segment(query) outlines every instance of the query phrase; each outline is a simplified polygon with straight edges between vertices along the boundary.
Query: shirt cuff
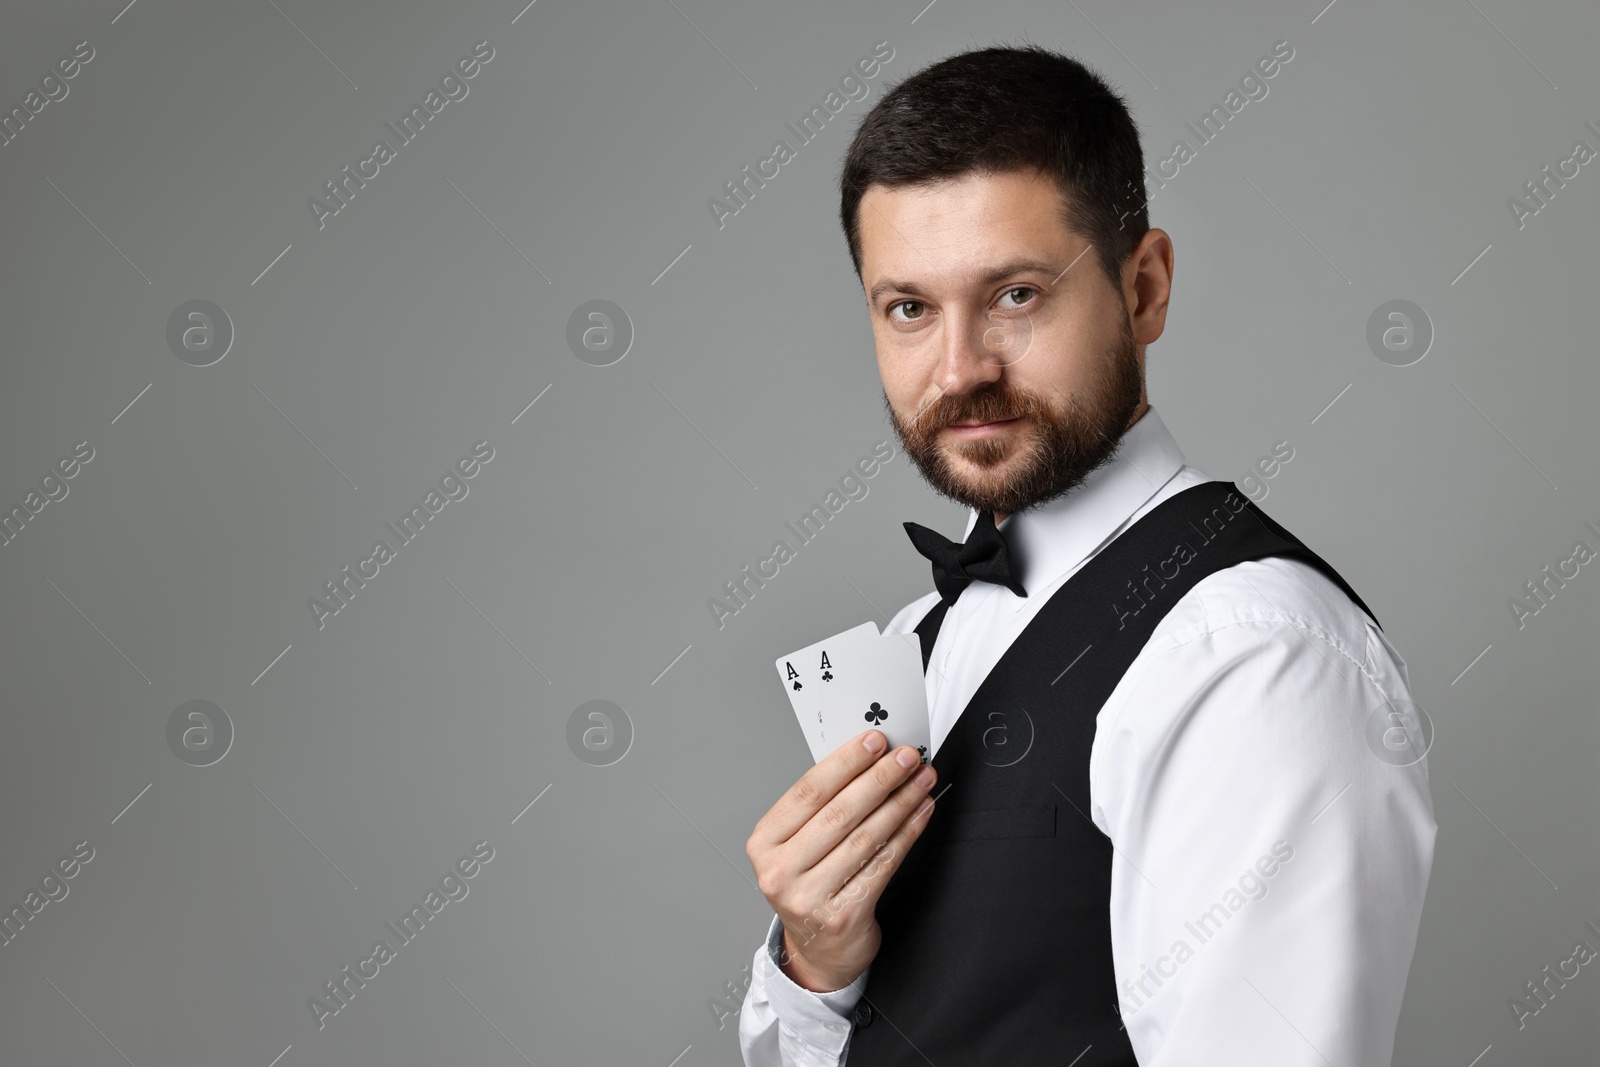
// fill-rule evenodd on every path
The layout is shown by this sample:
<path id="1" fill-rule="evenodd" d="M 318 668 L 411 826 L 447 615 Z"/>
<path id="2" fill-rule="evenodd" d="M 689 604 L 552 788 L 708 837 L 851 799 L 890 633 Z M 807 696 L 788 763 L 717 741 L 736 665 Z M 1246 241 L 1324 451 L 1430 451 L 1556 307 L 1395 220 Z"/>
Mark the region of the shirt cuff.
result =
<path id="1" fill-rule="evenodd" d="M 847 986 L 831 992 L 817 993 L 800 986 L 780 970 L 779 961 L 783 943 L 783 927 L 780 919 L 774 914 L 769 930 L 765 947 L 766 962 L 771 965 L 764 967 L 765 992 L 781 1026 L 801 1041 L 836 1056 L 840 1055 L 848 1042 L 852 1030 L 851 1013 L 864 992 L 870 967 Z"/>

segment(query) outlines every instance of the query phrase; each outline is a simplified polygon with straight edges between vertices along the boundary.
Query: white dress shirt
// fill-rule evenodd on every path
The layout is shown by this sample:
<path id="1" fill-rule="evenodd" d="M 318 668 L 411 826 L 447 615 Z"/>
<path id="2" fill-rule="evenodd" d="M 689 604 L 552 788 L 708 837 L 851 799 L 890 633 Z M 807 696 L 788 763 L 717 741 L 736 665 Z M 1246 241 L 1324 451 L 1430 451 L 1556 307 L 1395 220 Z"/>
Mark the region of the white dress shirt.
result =
<path id="1" fill-rule="evenodd" d="M 1058 816 L 1090 819 L 1114 844 L 1109 920 L 1121 1013 L 1138 1061 L 1145 1067 L 1388 1066 L 1428 881 L 1436 832 L 1424 759 L 1404 766 L 1378 756 L 1391 708 L 1410 708 L 1407 665 L 1385 636 L 1328 578 L 1301 561 L 1274 557 L 1227 567 L 1202 579 L 1170 609 L 1099 711 L 1090 758 L 1090 810 Z M 1025 598 L 993 583 L 972 581 L 949 609 L 933 649 L 926 681 L 934 753 L 992 667 L 1063 582 L 1134 521 L 1177 492 L 1212 479 L 1190 465 L 1153 407 L 1124 434 L 1118 453 L 1064 498 L 1009 517 L 999 526 L 1021 567 Z M 738 1025 L 746 1067 L 834 1067 L 845 1062 L 854 1008 L 871 969 L 839 991 L 817 994 L 796 985 L 776 965 L 783 929 L 775 915 L 755 960 Z M 901 609 L 883 632 L 909 633 L 939 598 L 932 592 Z M 1315 531 L 1295 531 L 1317 548 Z M 1079 650 L 1062 649 L 1064 667 Z"/>

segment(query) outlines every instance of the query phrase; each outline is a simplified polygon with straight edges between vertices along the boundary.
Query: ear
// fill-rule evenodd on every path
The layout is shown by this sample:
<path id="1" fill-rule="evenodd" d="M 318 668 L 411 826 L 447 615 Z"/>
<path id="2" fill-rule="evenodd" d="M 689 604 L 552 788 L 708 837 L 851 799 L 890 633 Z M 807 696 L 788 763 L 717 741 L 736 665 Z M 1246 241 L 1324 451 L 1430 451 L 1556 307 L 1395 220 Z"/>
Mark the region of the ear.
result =
<path id="1" fill-rule="evenodd" d="M 1123 293 L 1130 315 L 1130 325 L 1137 343 L 1144 345 L 1156 341 L 1164 331 L 1165 317 L 1170 298 L 1174 257 L 1173 246 L 1169 235 L 1155 227 L 1146 232 L 1123 266 Z"/>

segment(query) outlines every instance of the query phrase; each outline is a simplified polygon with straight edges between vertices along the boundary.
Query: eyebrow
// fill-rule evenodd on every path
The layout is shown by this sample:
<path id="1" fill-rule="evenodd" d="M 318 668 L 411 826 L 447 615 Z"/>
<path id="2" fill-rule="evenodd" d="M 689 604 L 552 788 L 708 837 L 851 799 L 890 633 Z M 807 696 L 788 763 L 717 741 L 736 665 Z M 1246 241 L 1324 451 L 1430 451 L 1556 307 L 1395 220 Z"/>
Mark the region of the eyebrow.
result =
<path id="1" fill-rule="evenodd" d="M 1030 271 L 1052 274 L 1054 280 L 1067 272 L 1056 273 L 1054 264 L 1030 257 L 1010 261 L 985 272 L 978 279 L 979 286 L 987 286 L 1014 275 Z M 904 293 L 910 296 L 927 298 L 930 294 L 914 282 L 890 279 L 886 279 L 873 286 L 868 295 L 869 303 L 875 306 L 882 297 L 892 292 Z"/>

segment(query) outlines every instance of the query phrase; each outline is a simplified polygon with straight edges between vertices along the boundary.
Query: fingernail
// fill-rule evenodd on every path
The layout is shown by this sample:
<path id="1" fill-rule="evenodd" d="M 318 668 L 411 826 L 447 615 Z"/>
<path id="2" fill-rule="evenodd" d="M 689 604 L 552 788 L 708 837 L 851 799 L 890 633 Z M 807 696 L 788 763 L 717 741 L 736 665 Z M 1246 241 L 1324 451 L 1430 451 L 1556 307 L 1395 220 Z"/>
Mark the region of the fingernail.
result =
<path id="1" fill-rule="evenodd" d="M 923 787 L 928 787 L 934 781 L 935 775 L 934 769 L 930 767 L 925 767 L 914 776 L 915 783 Z"/>
<path id="2" fill-rule="evenodd" d="M 897 753 L 896 758 L 897 761 L 902 767 L 909 768 L 916 765 L 919 761 L 919 755 L 916 750 L 908 747 L 904 747 Z"/>
<path id="3" fill-rule="evenodd" d="M 881 751 L 885 742 L 882 734 L 876 731 L 868 731 L 863 740 L 863 745 L 869 753 L 876 754 Z"/>
<path id="4" fill-rule="evenodd" d="M 919 805 L 914 814 L 916 816 L 920 816 L 926 813 L 934 805 L 934 799 L 931 797 L 926 797 Z"/>

